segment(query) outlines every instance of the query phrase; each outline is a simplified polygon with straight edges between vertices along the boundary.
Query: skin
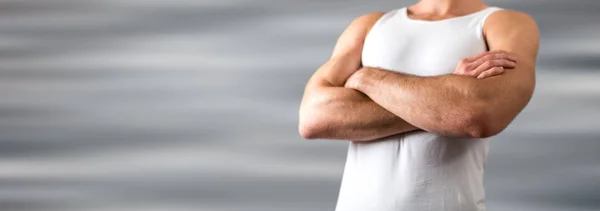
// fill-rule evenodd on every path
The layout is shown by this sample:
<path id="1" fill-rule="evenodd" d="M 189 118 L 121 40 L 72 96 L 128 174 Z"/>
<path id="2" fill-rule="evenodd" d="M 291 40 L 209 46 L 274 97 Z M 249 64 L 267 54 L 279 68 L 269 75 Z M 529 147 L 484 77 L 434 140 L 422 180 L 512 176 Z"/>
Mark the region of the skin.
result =
<path id="1" fill-rule="evenodd" d="M 528 103 L 532 96 L 535 85 L 535 66 L 539 45 L 539 32 L 533 19 L 526 14 L 515 11 L 505 10 L 494 13 L 488 17 L 484 27 L 484 34 L 491 51 L 504 51 L 516 55 L 518 62 L 514 69 L 505 71 L 501 74 L 493 77 L 486 77 L 493 72 L 485 72 L 480 74 L 479 78 L 486 78 L 481 80 L 454 74 L 430 77 L 421 77 L 408 75 L 375 68 L 362 68 L 350 77 L 345 86 L 361 91 L 383 107 L 412 124 L 427 131 L 447 136 L 466 137 L 488 137 L 496 135 L 506 128 Z M 469 61 L 464 59 L 461 63 Z M 483 63 L 489 65 L 494 65 L 490 63 Z"/>
<path id="2" fill-rule="evenodd" d="M 364 94 L 356 90 L 344 87 L 346 80 L 361 67 L 361 57 L 363 45 L 367 32 L 384 13 L 372 13 L 358 18 L 351 23 L 339 38 L 331 58 L 317 70 L 307 83 L 300 109 L 299 133 L 306 139 L 340 139 L 360 141 L 372 140 L 418 129 L 377 104 Z"/>
<path id="3" fill-rule="evenodd" d="M 454 74 L 428 77 L 413 76 L 371 67 L 362 67 L 360 60 L 366 34 L 383 13 L 374 13 L 362 16 L 353 21 L 339 38 L 331 58 L 311 78 L 306 87 L 300 110 L 299 132 L 306 139 L 338 139 L 357 141 L 369 141 L 392 135 L 418 130 L 423 130 L 447 136 L 462 137 L 488 137 L 499 133 L 511 122 L 530 100 L 535 84 L 535 64 L 539 42 L 539 34 L 534 21 L 528 15 L 514 11 L 500 11 L 490 15 L 484 27 L 484 35 L 491 51 L 469 57 L 459 61 Z M 480 1 L 470 0 L 424 0 L 409 8 L 410 18 L 428 20 L 440 20 L 472 13 L 488 7 Z"/>

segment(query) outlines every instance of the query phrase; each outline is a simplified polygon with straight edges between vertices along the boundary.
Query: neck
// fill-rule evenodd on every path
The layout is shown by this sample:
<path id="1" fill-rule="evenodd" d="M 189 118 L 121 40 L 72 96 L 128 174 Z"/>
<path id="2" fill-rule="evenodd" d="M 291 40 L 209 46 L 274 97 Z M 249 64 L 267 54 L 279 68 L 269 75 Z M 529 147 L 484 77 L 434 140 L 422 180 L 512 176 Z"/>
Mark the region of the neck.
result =
<path id="1" fill-rule="evenodd" d="M 454 14 L 458 15 L 472 13 L 488 6 L 480 0 L 422 0 L 415 4 L 414 8 L 420 11 L 427 13 L 437 14 L 439 15 Z"/>

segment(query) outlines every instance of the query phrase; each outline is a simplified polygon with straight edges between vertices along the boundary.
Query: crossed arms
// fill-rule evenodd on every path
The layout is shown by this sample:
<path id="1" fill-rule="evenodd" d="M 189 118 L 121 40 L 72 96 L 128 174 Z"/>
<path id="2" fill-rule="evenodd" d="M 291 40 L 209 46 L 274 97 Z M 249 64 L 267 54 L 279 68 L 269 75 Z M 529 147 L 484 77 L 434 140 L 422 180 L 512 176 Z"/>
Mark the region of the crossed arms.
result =
<path id="1" fill-rule="evenodd" d="M 361 66 L 361 54 L 366 34 L 383 13 L 375 13 L 359 17 L 349 25 L 339 38 L 330 60 L 318 69 L 307 84 L 300 109 L 299 133 L 306 139 L 340 139 L 356 141 L 369 141 L 393 135 L 416 130 L 423 130 L 446 136 L 461 137 L 487 137 L 495 135 L 505 129 L 527 104 L 532 96 L 535 84 L 535 65 L 539 43 L 539 34 L 535 22 L 527 15 L 514 11 L 500 11 L 491 15 L 486 22 L 484 32 L 490 51 L 464 59 L 459 64 L 453 74 L 428 77 L 422 77 L 393 72 L 381 69 Z"/>

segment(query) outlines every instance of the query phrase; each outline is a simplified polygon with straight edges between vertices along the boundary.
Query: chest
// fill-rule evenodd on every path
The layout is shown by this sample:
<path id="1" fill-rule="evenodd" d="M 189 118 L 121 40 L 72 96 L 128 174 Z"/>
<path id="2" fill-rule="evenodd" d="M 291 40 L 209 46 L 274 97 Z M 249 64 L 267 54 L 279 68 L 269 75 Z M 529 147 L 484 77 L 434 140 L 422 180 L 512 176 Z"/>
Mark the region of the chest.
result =
<path id="1" fill-rule="evenodd" d="M 457 64 L 460 59 L 474 55 L 478 53 L 486 51 L 487 47 L 478 27 L 467 22 L 420 24 L 408 23 L 392 19 L 378 23 L 369 33 L 365 41 L 362 58 L 363 66 L 376 67 L 399 72 L 422 76 L 429 76 L 447 74 L 452 73 Z"/>

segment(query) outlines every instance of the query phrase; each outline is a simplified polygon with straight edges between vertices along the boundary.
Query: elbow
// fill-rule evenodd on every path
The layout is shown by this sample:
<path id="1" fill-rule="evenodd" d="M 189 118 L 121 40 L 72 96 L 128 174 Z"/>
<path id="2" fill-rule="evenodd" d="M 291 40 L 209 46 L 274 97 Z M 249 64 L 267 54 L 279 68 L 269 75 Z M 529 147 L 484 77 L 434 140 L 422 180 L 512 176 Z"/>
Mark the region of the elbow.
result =
<path id="1" fill-rule="evenodd" d="M 335 121 L 326 114 L 330 113 L 327 106 L 327 102 L 331 101 L 331 96 L 327 95 L 321 95 L 321 96 L 313 98 L 313 100 L 308 101 L 301 105 L 299 115 L 298 133 L 302 138 L 310 140 L 317 139 L 325 139 L 329 138 L 332 133 L 331 126 Z"/>
<path id="2" fill-rule="evenodd" d="M 328 129 L 324 126 L 325 125 L 320 123 L 315 121 L 316 122 L 302 123 L 302 122 L 299 124 L 298 131 L 301 137 L 305 139 L 310 140 L 326 138 L 327 130 Z"/>
<path id="3" fill-rule="evenodd" d="M 465 100 L 466 104 L 461 104 L 452 116 L 447 116 L 447 119 L 451 119 L 452 125 L 449 129 L 457 133 L 453 133 L 460 137 L 469 138 L 488 138 L 499 134 L 504 128 L 500 126 L 500 122 L 497 121 L 498 115 L 494 115 L 494 111 L 491 110 L 490 103 L 491 95 L 481 91 L 472 91 L 475 90 L 479 90 L 477 83 L 469 83 L 470 87 L 465 91 L 465 95 L 469 100 Z"/>
<path id="4" fill-rule="evenodd" d="M 300 119 L 298 127 L 298 131 L 300 136 L 305 139 L 310 140 L 322 138 L 324 138 L 325 134 L 327 130 L 325 122 L 321 119 L 314 115 L 302 115 L 304 116 L 300 116 Z"/>
<path id="5" fill-rule="evenodd" d="M 318 137 L 319 130 L 316 126 L 305 123 L 304 123 L 301 121 L 299 125 L 298 130 L 299 133 L 302 138 L 310 140 L 319 138 Z"/>
<path id="6" fill-rule="evenodd" d="M 465 132 L 467 134 L 466 137 L 471 138 L 488 138 L 496 135 L 496 134 L 491 132 L 487 129 L 486 129 L 484 125 L 480 124 L 476 124 L 478 125 L 472 125 L 467 128 Z"/>
<path id="7" fill-rule="evenodd" d="M 502 130 L 501 128 L 496 126 L 496 122 L 493 119 L 489 113 L 485 112 L 483 108 L 480 111 L 474 112 L 466 118 L 468 119 L 464 121 L 467 124 L 462 127 L 466 130 L 465 131 L 466 136 L 472 138 L 487 138 L 495 136 L 499 134 Z"/>

